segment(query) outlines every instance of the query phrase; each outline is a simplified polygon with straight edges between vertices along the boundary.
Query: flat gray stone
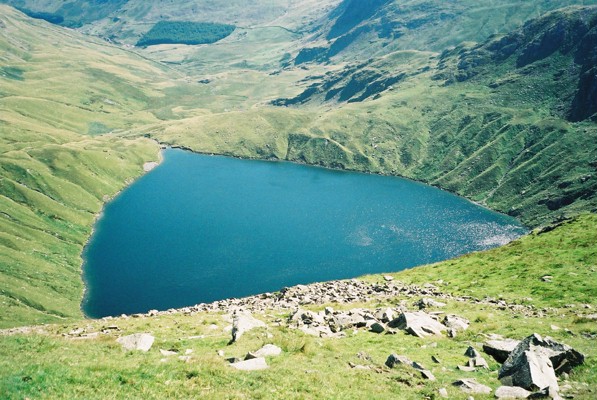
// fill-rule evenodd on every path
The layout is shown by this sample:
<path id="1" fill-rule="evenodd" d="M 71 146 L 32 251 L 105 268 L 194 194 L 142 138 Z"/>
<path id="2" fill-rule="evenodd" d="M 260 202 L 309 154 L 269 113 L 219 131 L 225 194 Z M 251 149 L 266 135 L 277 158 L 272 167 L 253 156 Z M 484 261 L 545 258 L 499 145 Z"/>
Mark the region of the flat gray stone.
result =
<path id="1" fill-rule="evenodd" d="M 153 336 L 147 333 L 139 333 L 118 338 L 116 341 L 122 345 L 125 350 L 136 350 L 146 352 L 150 350 L 152 346 L 155 339 Z"/>
<path id="2" fill-rule="evenodd" d="M 525 399 L 529 397 L 532 393 L 520 387 L 506 386 L 501 386 L 495 390 L 495 397 L 499 399 Z"/>
<path id="3" fill-rule="evenodd" d="M 407 357 L 402 355 L 392 354 L 386 359 L 385 365 L 389 367 L 389 368 L 393 368 L 397 365 L 403 364 L 404 365 L 412 366 L 413 362 Z"/>
<path id="4" fill-rule="evenodd" d="M 268 368 L 265 358 L 261 357 L 251 359 L 237 362 L 230 364 L 234 369 L 245 371 L 250 371 L 263 370 Z"/>
<path id="5" fill-rule="evenodd" d="M 400 316 L 389 323 L 389 327 L 401 329 L 417 337 L 424 337 L 432 335 L 441 335 L 447 328 L 428 314 L 424 312 L 403 312 Z"/>
<path id="6" fill-rule="evenodd" d="M 485 385 L 481 384 L 477 382 L 473 379 L 460 379 L 452 383 L 453 385 L 460 388 L 463 392 L 471 394 L 488 394 L 492 392 L 491 388 Z"/>
<path id="7" fill-rule="evenodd" d="M 254 355 L 258 358 L 259 357 L 269 357 L 278 356 L 282 353 L 282 349 L 279 347 L 275 345 L 271 344 L 267 344 L 255 352 L 254 351 Z"/>
<path id="8" fill-rule="evenodd" d="M 470 321 L 462 317 L 452 314 L 445 316 L 442 322 L 445 326 L 456 331 L 462 331 L 467 330 L 470 324 Z"/>

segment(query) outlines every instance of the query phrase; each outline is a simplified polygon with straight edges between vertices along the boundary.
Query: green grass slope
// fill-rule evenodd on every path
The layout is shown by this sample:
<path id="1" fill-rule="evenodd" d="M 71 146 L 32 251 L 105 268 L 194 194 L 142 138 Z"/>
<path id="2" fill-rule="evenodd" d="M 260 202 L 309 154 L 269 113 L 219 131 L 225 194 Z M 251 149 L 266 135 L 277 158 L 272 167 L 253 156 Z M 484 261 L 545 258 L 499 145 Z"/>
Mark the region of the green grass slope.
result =
<path id="1" fill-rule="evenodd" d="M 489 368 L 468 373 L 455 368 L 468 362 L 464 353 L 469 344 L 479 349 L 489 333 L 520 339 L 532 333 L 547 335 L 572 346 L 587 355 L 585 365 L 574 370 L 561 386 L 569 386 L 564 393 L 578 399 L 592 399 L 597 391 L 597 349 L 594 345 L 597 327 L 586 315 L 595 312 L 584 305 L 596 306 L 597 270 L 597 240 L 592 229 L 597 223 L 597 215 L 591 214 L 544 233 L 534 233 L 501 248 L 394 274 L 397 280 L 421 286 L 432 282 L 441 292 L 473 296 L 471 301 L 448 300 L 446 307 L 433 311 L 455 313 L 472 321 L 470 328 L 453 339 L 444 336 L 421 339 L 400 332 L 394 335 L 381 335 L 361 330 L 356 333 L 349 329 L 344 338 L 316 338 L 288 328 L 285 322 L 291 311 L 269 310 L 255 316 L 267 322 L 268 327 L 246 333 L 234 345 L 227 345 L 231 334 L 225 328 L 230 323 L 223 313 L 181 313 L 152 317 L 122 318 L 53 325 L 0 334 L 0 390 L 6 399 L 29 398 L 81 399 L 86 398 L 196 398 L 216 399 L 265 398 L 269 399 L 364 398 L 393 399 L 439 398 L 439 388 L 447 388 L 450 399 L 466 399 L 469 395 L 452 386 L 452 382 L 462 377 L 473 378 L 495 390 L 500 384 L 496 377 L 499 365 L 488 356 Z M 283 348 L 282 356 L 268 359 L 269 369 L 255 372 L 234 371 L 224 357 L 241 357 L 267 343 L 273 343 Z M 114 341 L 118 336 L 149 331 L 157 340 L 149 353 L 125 351 Z M 388 369 L 383 364 L 390 353 L 402 354 L 430 369 L 438 380 L 432 382 L 422 379 L 414 370 L 406 368 Z M 412 310 L 419 296 L 401 295 L 395 298 L 355 304 L 328 304 L 336 309 L 346 310 L 358 307 L 372 308 L 402 304 Z M 511 304 L 536 304 L 535 308 L 512 309 L 488 302 L 476 303 L 476 297 L 502 299 Z M 553 276 L 553 282 L 543 282 L 540 278 L 548 273 Z M 383 281 L 380 275 L 362 278 L 367 281 Z M 161 355 L 159 349 L 176 351 L 174 356 Z M 475 399 L 493 399 L 491 395 L 475 395 Z M 321 311 L 327 304 L 307 307 Z M 370 369 L 350 368 L 350 362 Z M 431 362 L 434 355 L 440 363 Z"/>
<path id="2" fill-rule="evenodd" d="M 0 76 L 0 219 L 0 326 L 4 327 L 24 324 L 59 321 L 68 318 L 81 318 L 80 303 L 83 292 L 80 254 L 91 232 L 92 225 L 104 202 L 141 174 L 143 162 L 157 159 L 158 145 L 145 139 L 121 139 L 106 133 L 157 120 L 144 110 L 150 98 L 156 95 L 160 77 L 166 77 L 163 70 L 134 55 L 107 47 L 103 43 L 84 40 L 81 35 L 26 18 L 11 8 L 0 6 L 0 46 L 3 72 Z"/>

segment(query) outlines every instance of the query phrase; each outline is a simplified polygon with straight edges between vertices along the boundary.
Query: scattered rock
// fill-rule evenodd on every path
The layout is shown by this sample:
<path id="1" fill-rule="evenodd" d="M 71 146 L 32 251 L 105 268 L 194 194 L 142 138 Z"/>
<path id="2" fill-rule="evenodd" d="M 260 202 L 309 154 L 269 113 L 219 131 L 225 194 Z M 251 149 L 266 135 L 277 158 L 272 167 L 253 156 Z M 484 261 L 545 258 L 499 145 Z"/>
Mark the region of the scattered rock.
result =
<path id="1" fill-rule="evenodd" d="M 541 279 L 544 283 L 545 282 L 551 283 L 553 278 L 553 276 L 547 275 L 543 276 L 542 275 Z"/>
<path id="2" fill-rule="evenodd" d="M 229 344 L 231 344 L 239 340 L 242 335 L 246 332 L 259 327 L 266 327 L 265 323 L 253 317 L 250 313 L 246 312 L 242 312 L 238 313 L 235 313 L 233 317 L 232 334 L 232 338 Z"/>
<path id="3" fill-rule="evenodd" d="M 436 379 L 432 372 L 428 370 L 422 365 L 416 362 L 411 361 L 408 357 L 402 355 L 392 354 L 386 359 L 385 365 L 392 369 L 397 365 L 404 365 L 409 366 L 415 369 L 420 373 L 423 378 L 428 380 L 435 381 Z"/>
<path id="4" fill-rule="evenodd" d="M 468 363 L 469 368 L 470 367 L 477 368 L 482 368 L 489 369 L 489 366 L 487 362 L 483 357 L 479 356 L 480 357 L 475 357 L 470 359 Z"/>
<path id="5" fill-rule="evenodd" d="M 525 399 L 529 397 L 532 393 L 520 387 L 506 386 L 501 386 L 495 390 L 495 397 L 499 399 Z"/>
<path id="6" fill-rule="evenodd" d="M 175 355 L 178 353 L 175 351 L 160 349 L 160 354 L 163 356 L 170 356 Z"/>
<path id="7" fill-rule="evenodd" d="M 550 387 L 558 388 L 558 384 L 552 363 L 549 359 L 542 354 L 529 350 L 524 350 L 516 354 L 515 358 L 509 358 L 500 369 L 498 377 L 502 383 L 507 386 L 517 386 L 532 390 L 539 390 Z M 516 353 L 514 351 L 510 357 Z"/>
<path id="8" fill-rule="evenodd" d="M 434 355 L 433 354 L 431 358 L 434 363 L 441 364 L 441 362 L 439 358 Z"/>
<path id="9" fill-rule="evenodd" d="M 433 375 L 431 371 L 423 369 L 422 369 L 418 371 L 420 372 L 420 373 L 423 378 L 432 381 L 436 381 L 436 379 L 434 375 Z"/>
<path id="10" fill-rule="evenodd" d="M 389 368 L 393 368 L 397 365 L 403 364 L 412 366 L 413 363 L 408 357 L 400 355 L 395 354 L 391 354 L 387 359 L 385 363 L 385 365 L 389 367 Z"/>
<path id="11" fill-rule="evenodd" d="M 387 323 L 395 319 L 396 317 L 396 313 L 390 308 L 386 308 L 384 309 L 380 309 L 376 311 L 375 316 L 376 319 L 382 322 Z"/>
<path id="12" fill-rule="evenodd" d="M 457 369 L 464 372 L 472 372 L 476 371 L 476 369 L 475 367 L 467 366 L 457 366 Z"/>
<path id="13" fill-rule="evenodd" d="M 448 392 L 446 388 L 441 388 L 440 387 L 439 392 L 440 397 L 444 398 L 448 398 L 449 396 Z"/>
<path id="14" fill-rule="evenodd" d="M 401 329 L 417 337 L 424 337 L 432 335 L 441 335 L 446 329 L 446 327 L 424 312 L 404 312 L 400 316 L 389 323 L 389 327 Z"/>
<path id="15" fill-rule="evenodd" d="M 469 346 L 466 350 L 464 354 L 464 355 L 469 357 L 472 358 L 479 357 L 481 356 L 479 352 L 471 346 Z"/>
<path id="16" fill-rule="evenodd" d="M 152 346 L 155 339 L 152 335 L 145 333 L 139 333 L 118 338 L 116 341 L 122 345 L 125 350 L 137 350 L 145 352 L 149 351 Z"/>
<path id="17" fill-rule="evenodd" d="M 229 365 L 238 370 L 247 371 L 263 370 L 268 368 L 265 358 L 261 357 L 257 357 L 259 358 L 255 358 L 247 360 L 235 362 Z"/>
<path id="18" fill-rule="evenodd" d="M 265 346 L 253 353 L 257 358 L 262 357 L 271 357 L 280 355 L 282 353 L 282 349 L 279 347 L 275 345 L 271 344 L 266 344 Z"/>
<path id="19" fill-rule="evenodd" d="M 459 388 L 466 393 L 473 394 L 488 394 L 492 392 L 491 388 L 477 382 L 473 379 L 460 379 L 452 383 L 453 385 Z"/>
<path id="20" fill-rule="evenodd" d="M 456 331 L 462 331 L 467 330 L 470 324 L 470 321 L 462 317 L 455 315 L 451 314 L 446 316 L 442 322 L 445 326 Z"/>
<path id="21" fill-rule="evenodd" d="M 421 310 L 431 307 L 434 307 L 439 308 L 444 307 L 447 305 L 445 303 L 434 300 L 430 298 L 423 298 L 416 302 L 415 301 L 415 306 L 419 306 L 417 307 Z"/>
<path id="22" fill-rule="evenodd" d="M 493 357 L 496 361 L 500 363 L 504 363 L 512 351 L 519 345 L 520 341 L 512 339 L 507 339 L 503 340 L 490 340 L 486 342 L 483 346 L 483 351 L 487 354 Z"/>
<path id="23" fill-rule="evenodd" d="M 376 333 L 383 333 L 386 329 L 386 327 L 382 324 L 378 322 L 376 322 L 372 324 L 370 328 L 370 331 Z"/>
<path id="24" fill-rule="evenodd" d="M 383 278 L 386 282 L 389 282 L 394 280 L 394 278 L 393 277 L 388 275 L 384 275 Z"/>

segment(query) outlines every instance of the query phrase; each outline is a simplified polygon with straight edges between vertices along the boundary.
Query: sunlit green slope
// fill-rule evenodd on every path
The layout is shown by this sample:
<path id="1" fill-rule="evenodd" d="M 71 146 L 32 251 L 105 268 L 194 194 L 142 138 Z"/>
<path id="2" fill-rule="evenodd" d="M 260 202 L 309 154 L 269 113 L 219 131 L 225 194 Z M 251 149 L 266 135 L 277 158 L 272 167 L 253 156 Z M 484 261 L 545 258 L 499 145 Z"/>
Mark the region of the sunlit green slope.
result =
<path id="1" fill-rule="evenodd" d="M 41 22 L 36 22 L 5 6 L 0 6 L 0 317 L 0 326 L 57 321 L 64 318 L 81 317 L 79 307 L 83 289 L 80 254 L 89 235 L 94 219 L 105 201 L 142 173 L 142 163 L 157 159 L 158 145 L 143 139 L 124 140 L 105 133 L 125 129 L 155 120 L 154 116 L 144 111 L 150 98 L 159 96 L 159 78 L 165 78 L 165 70 L 136 56 L 83 38 L 79 34 Z"/>

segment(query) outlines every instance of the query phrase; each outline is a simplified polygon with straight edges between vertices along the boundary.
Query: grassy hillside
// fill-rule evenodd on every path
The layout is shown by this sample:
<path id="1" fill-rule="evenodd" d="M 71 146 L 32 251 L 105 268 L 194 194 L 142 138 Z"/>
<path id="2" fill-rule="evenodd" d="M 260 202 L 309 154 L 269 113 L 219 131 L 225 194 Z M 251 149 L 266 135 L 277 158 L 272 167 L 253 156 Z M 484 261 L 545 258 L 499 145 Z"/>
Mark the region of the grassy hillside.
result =
<path id="1" fill-rule="evenodd" d="M 597 389 L 597 350 L 594 343 L 597 330 L 594 322 L 585 316 L 595 311 L 584 307 L 585 302 L 595 307 L 597 280 L 597 240 L 591 229 L 597 222 L 597 215 L 591 214 L 545 233 L 535 233 L 501 248 L 395 274 L 396 280 L 420 286 L 431 283 L 439 287 L 441 293 L 495 298 L 496 303 L 486 302 L 446 300 L 447 307 L 432 310 L 460 315 L 472 321 L 470 328 L 451 339 L 444 336 L 421 339 L 400 332 L 394 335 L 381 335 L 362 330 L 347 330 L 343 338 L 317 338 L 287 327 L 286 321 L 292 310 L 270 310 L 255 315 L 269 326 L 246 333 L 234 345 L 227 345 L 231 334 L 226 329 L 230 322 L 224 313 L 177 313 L 151 317 L 123 318 L 54 325 L 18 331 L 12 335 L 0 334 L 0 389 L 6 398 L 137 398 L 301 398 L 305 399 L 326 398 L 356 399 L 365 397 L 410 399 L 439 398 L 439 388 L 447 388 L 450 399 L 466 399 L 469 395 L 452 386 L 451 382 L 464 377 L 473 378 L 495 389 L 500 385 L 496 375 L 499 365 L 488 356 L 489 368 L 468 373 L 455 368 L 466 363 L 465 349 L 470 345 L 480 350 L 488 334 L 500 334 L 506 337 L 521 338 L 535 332 L 568 344 L 587 355 L 585 366 L 574 369 L 562 386 L 564 395 L 573 395 L 575 399 L 592 399 Z M 241 357 L 267 343 L 274 343 L 284 350 L 280 357 L 268 358 L 269 369 L 255 372 L 236 371 L 227 365 L 226 357 Z M 323 304 L 304 307 L 320 311 L 328 305 L 337 310 L 403 305 L 413 310 L 421 295 L 410 296 L 405 293 L 395 298 L 354 304 Z M 125 351 L 114 341 L 118 336 L 149 331 L 157 340 L 149 353 Z M 405 355 L 431 369 L 437 381 L 423 380 L 414 370 L 406 368 L 389 369 L 383 364 L 390 353 Z M 530 296 L 535 308 L 501 307 L 497 300 L 505 300 L 509 305 L 531 303 Z M 553 275 L 553 282 L 544 282 L 540 278 L 547 274 Z M 381 276 L 369 276 L 363 280 L 381 282 Z M 175 351 L 174 355 L 162 355 L 159 349 Z M 477 399 L 492 399 L 492 395 L 473 395 Z M 351 368 L 350 364 L 363 365 L 366 369 Z M 440 361 L 434 364 L 432 355 Z"/>
<path id="2" fill-rule="evenodd" d="M 0 326 L 57 321 L 81 316 L 80 305 L 83 287 L 80 277 L 81 251 L 89 236 L 94 219 L 105 201 L 142 173 L 142 163 L 157 159 L 158 145 L 145 139 L 124 140 L 106 133 L 157 120 L 145 110 L 149 98 L 158 95 L 159 77 L 166 77 L 163 69 L 131 54 L 110 48 L 99 42 L 84 40 L 81 36 L 47 24 L 30 20 L 6 6 L 0 6 L 0 44 L 3 72 L 0 76 L 0 204 Z"/>

